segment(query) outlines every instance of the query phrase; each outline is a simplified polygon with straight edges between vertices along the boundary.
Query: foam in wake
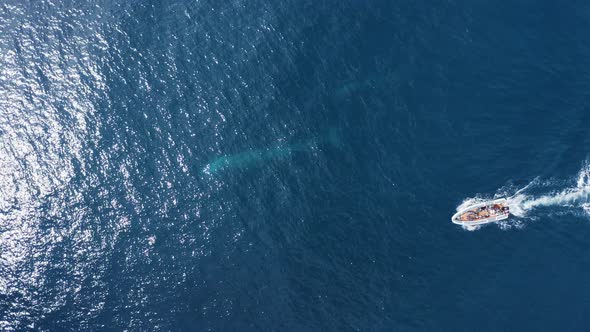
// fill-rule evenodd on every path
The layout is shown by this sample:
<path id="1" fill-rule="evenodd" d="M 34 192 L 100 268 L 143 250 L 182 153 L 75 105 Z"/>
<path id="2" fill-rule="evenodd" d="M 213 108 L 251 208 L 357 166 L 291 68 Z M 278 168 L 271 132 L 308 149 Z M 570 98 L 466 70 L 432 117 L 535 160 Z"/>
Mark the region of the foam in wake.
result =
<path id="1" fill-rule="evenodd" d="M 575 210 L 588 212 L 590 207 L 590 163 L 586 163 L 578 174 L 575 185 L 561 189 L 555 190 L 547 194 L 537 195 L 526 194 L 526 190 L 521 190 L 511 197 L 509 203 L 513 214 L 523 217 L 533 210 L 540 207 L 548 207 L 555 206 L 569 208 Z"/>

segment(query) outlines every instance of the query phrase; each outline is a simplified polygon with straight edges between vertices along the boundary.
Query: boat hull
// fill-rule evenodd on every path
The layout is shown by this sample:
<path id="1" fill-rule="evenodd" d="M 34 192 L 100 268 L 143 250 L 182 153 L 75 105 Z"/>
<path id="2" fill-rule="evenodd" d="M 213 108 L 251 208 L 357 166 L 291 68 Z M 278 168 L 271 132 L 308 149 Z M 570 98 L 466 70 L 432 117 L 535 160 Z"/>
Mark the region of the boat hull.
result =
<path id="1" fill-rule="evenodd" d="M 500 205 L 508 207 L 508 202 L 505 198 L 501 198 L 495 200 L 483 202 L 469 206 L 459 211 L 453 215 L 451 219 L 453 223 L 460 225 L 467 226 L 479 225 L 484 224 L 495 222 L 507 219 L 509 216 L 509 212 L 498 214 L 496 214 L 489 217 L 473 220 L 461 220 L 462 215 L 481 208 L 496 205 Z"/>

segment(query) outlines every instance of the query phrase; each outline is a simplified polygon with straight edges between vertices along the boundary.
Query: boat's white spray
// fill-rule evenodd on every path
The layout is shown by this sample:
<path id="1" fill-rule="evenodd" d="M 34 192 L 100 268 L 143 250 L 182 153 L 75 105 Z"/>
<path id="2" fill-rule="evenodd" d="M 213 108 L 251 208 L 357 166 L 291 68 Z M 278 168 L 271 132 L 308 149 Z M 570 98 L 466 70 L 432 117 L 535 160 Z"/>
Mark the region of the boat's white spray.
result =
<path id="1" fill-rule="evenodd" d="M 527 218 L 535 219 L 538 215 L 535 210 L 539 212 L 545 207 L 558 207 L 565 208 L 558 213 L 563 214 L 585 215 L 590 216 L 590 162 L 585 162 L 583 166 L 577 175 L 576 180 L 565 184 L 561 181 L 553 180 L 541 181 L 541 178 L 536 178 L 522 188 L 516 191 L 504 188 L 500 189 L 493 198 L 507 197 L 511 214 L 520 218 L 511 218 L 498 223 L 501 227 L 519 226 L 523 224 L 520 220 Z M 475 197 L 466 199 L 457 207 L 457 211 L 461 210 L 471 205 L 492 199 L 491 198 L 478 195 Z M 480 228 L 476 226 L 467 229 L 472 230 Z M 510 197 L 510 191 L 515 192 Z M 541 192 L 549 189 L 548 193 Z"/>
<path id="2" fill-rule="evenodd" d="M 525 189 L 538 183 L 538 178 L 509 198 L 511 211 L 515 215 L 521 217 L 527 216 L 533 210 L 542 207 L 558 206 L 571 208 L 573 213 L 581 211 L 588 214 L 590 205 L 590 163 L 586 162 L 577 175 L 576 182 L 569 187 L 546 194 L 538 195 L 528 195 Z"/>

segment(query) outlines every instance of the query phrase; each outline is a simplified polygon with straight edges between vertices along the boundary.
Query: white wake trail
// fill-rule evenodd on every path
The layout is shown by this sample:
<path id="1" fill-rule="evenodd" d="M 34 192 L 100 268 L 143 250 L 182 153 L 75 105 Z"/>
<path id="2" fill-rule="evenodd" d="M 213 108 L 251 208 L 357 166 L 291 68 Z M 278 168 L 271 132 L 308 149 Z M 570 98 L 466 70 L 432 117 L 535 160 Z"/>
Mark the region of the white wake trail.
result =
<path id="1" fill-rule="evenodd" d="M 530 186 L 530 184 L 520 190 L 513 196 L 509 198 L 509 203 L 512 214 L 522 217 L 527 215 L 528 212 L 536 208 L 541 207 L 559 206 L 564 207 L 581 208 L 588 213 L 590 210 L 590 164 L 587 162 L 578 174 L 576 185 L 565 189 L 559 190 L 553 193 L 542 195 L 538 197 L 532 197 L 523 192 Z"/>

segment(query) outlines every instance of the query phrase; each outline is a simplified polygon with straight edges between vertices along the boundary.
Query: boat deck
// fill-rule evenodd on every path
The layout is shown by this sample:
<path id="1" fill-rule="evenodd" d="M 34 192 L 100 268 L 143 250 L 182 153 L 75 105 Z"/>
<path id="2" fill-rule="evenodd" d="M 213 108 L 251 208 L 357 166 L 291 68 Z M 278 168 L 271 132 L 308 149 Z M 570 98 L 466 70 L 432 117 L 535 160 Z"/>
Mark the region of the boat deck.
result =
<path id="1" fill-rule="evenodd" d="M 478 224 L 502 220 L 508 218 L 509 214 L 509 208 L 504 199 L 500 199 L 486 203 L 477 204 L 470 207 L 455 214 L 452 219 L 453 223 L 464 224 Z"/>

